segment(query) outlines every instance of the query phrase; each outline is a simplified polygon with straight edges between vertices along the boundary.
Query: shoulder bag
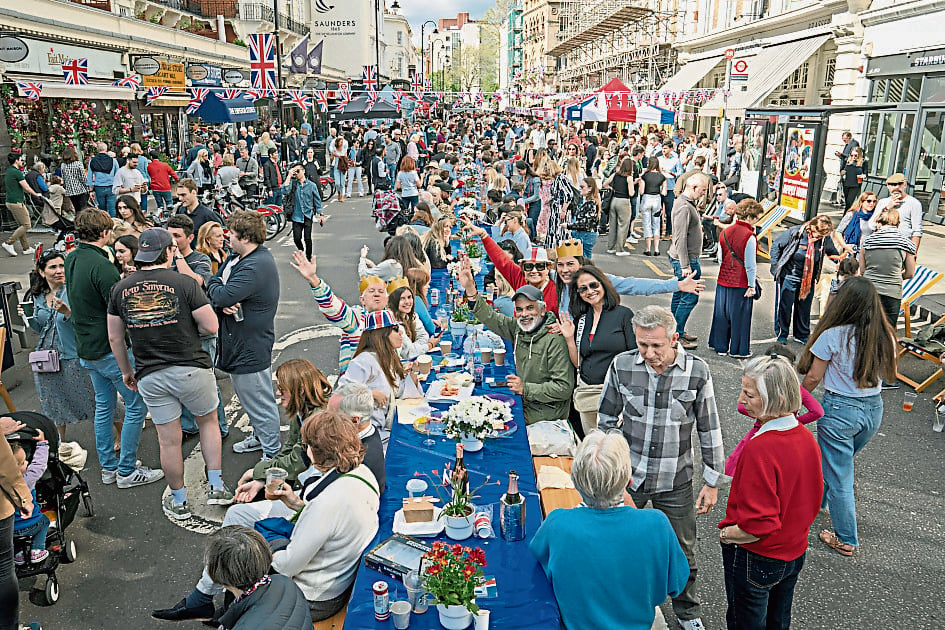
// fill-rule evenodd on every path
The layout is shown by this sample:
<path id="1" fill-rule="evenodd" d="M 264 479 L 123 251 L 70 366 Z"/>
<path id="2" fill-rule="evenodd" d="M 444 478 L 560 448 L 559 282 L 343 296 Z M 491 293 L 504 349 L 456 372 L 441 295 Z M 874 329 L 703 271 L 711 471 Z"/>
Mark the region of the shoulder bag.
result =
<path id="1" fill-rule="evenodd" d="M 722 236 L 728 249 L 738 262 L 745 268 L 745 263 L 741 256 L 738 255 L 732 247 L 727 237 L 726 230 L 722 230 Z M 756 276 L 755 287 L 755 293 L 752 299 L 755 300 L 760 300 L 762 293 L 762 289 L 759 281 Z"/>
<path id="2" fill-rule="evenodd" d="M 28 360 L 32 371 L 36 373 L 56 373 L 60 371 L 60 359 L 58 351 L 55 349 L 56 329 L 55 319 L 58 314 L 54 309 L 50 322 L 43 331 L 40 341 L 38 350 L 31 352 L 28 356 Z"/>
<path id="3" fill-rule="evenodd" d="M 573 393 L 573 401 L 575 409 L 579 412 L 585 413 L 596 412 L 599 407 L 599 403 L 602 390 L 602 385 L 593 385 L 585 384 L 580 378 L 580 372 L 579 370 L 581 361 L 580 348 L 581 341 L 586 322 L 586 314 L 581 316 L 578 322 L 576 332 L 576 343 L 578 351 L 578 384 Z"/>

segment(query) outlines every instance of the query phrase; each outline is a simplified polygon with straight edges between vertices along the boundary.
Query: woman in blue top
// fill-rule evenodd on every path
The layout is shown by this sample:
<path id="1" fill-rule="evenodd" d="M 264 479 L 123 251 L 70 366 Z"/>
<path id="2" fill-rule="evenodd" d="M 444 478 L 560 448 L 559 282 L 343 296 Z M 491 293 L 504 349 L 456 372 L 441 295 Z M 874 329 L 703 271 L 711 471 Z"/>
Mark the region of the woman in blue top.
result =
<path id="1" fill-rule="evenodd" d="M 540 197 L 541 181 L 526 161 L 520 159 L 515 165 L 516 172 L 525 185 L 522 197 L 520 201 L 526 208 L 528 225 L 529 231 L 533 234 L 541 211 L 541 201 Z"/>
<path id="2" fill-rule="evenodd" d="M 884 314 L 879 295 L 871 282 L 861 276 L 846 279 L 818 324 L 799 361 L 798 371 L 805 376 L 801 387 L 812 392 L 823 380 L 825 392 L 823 398 L 824 415 L 818 422 L 817 438 L 821 449 L 825 492 L 822 505 L 828 506 L 835 531 L 823 530 L 819 536 L 821 541 L 841 555 L 852 556 L 858 544 L 854 489 L 854 456 L 869 442 L 879 429 L 883 413 L 883 400 L 881 396 L 881 379 L 895 380 L 897 347 L 895 333 Z"/>
<path id="3" fill-rule="evenodd" d="M 311 261 L 313 253 L 313 247 L 311 234 L 313 221 L 316 217 L 320 224 L 324 226 L 324 217 L 322 213 L 322 201 L 317 185 L 307 178 L 304 166 L 296 163 L 291 169 L 288 177 L 282 188 L 288 188 L 288 194 L 293 196 L 294 201 L 292 214 L 290 218 L 293 229 L 293 237 L 296 248 L 301 251 L 304 245 L 305 256 Z"/>
<path id="4" fill-rule="evenodd" d="M 550 512 L 531 541 L 530 548 L 552 585 L 565 628 L 588 630 L 649 630 L 654 622 L 656 608 L 668 597 L 681 593 L 689 578 L 689 565 L 667 517 L 660 510 L 637 510 L 625 492 L 631 478 L 630 452 L 625 437 L 621 433 L 593 431 L 579 445 L 572 465 L 571 478 L 584 503 L 573 509 L 561 509 Z M 588 540 L 606 541 L 605 545 L 587 545 Z"/>
<path id="5" fill-rule="evenodd" d="M 61 441 L 65 441 L 66 425 L 93 418 L 95 406 L 94 392 L 89 374 L 79 363 L 76 348 L 75 336 L 65 285 L 64 256 L 53 249 L 41 255 L 34 271 L 30 275 L 30 287 L 25 297 L 33 300 L 33 316 L 25 318 L 31 328 L 40 335 L 36 350 L 52 350 L 58 352 L 60 368 L 57 372 L 33 372 L 34 380 L 39 399 L 41 411 L 55 422 Z M 18 311 L 23 317 L 23 308 L 18 306 Z"/>

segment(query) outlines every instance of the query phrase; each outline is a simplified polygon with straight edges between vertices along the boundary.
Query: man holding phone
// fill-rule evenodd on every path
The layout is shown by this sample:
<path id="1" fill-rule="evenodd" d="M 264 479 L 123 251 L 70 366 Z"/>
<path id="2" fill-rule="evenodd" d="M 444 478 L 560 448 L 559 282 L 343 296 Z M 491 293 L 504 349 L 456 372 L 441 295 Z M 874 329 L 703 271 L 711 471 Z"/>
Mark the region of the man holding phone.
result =
<path id="1" fill-rule="evenodd" d="M 313 255 L 312 232 L 313 220 L 318 220 L 320 225 L 324 226 L 324 219 L 322 201 L 316 184 L 307 178 L 304 166 L 300 164 L 295 164 L 290 168 L 286 182 L 283 186 L 286 190 L 287 199 L 291 200 L 292 213 L 289 217 L 292 224 L 294 242 L 297 250 L 304 250 L 306 256 L 310 261 Z"/>
<path id="2" fill-rule="evenodd" d="M 116 196 L 130 194 L 141 204 L 142 193 L 146 193 L 147 187 L 143 174 L 138 169 L 138 156 L 135 154 L 129 154 L 124 166 L 117 171 L 113 181 L 113 191 Z"/>
<path id="3" fill-rule="evenodd" d="M 906 188 L 907 183 L 905 176 L 901 173 L 894 173 L 885 180 L 890 196 L 879 201 L 875 212 L 862 236 L 863 240 L 875 230 L 875 220 L 883 210 L 890 208 L 897 209 L 900 214 L 899 231 L 915 244 L 917 254 L 922 235 L 922 223 L 923 209 L 920 201 L 907 193 Z"/>

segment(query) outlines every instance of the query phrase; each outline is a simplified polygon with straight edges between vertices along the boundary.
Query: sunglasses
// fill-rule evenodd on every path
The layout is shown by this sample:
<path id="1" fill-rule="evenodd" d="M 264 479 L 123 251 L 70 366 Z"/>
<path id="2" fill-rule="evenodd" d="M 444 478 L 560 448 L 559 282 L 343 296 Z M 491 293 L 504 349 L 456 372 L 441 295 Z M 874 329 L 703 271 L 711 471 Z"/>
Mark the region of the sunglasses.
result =
<path id="1" fill-rule="evenodd" d="M 542 262 L 523 262 L 522 267 L 523 271 L 527 272 L 534 271 L 544 271 L 546 268 L 546 263 Z"/>
<path id="2" fill-rule="evenodd" d="M 591 281 L 586 285 L 578 286 L 577 289 L 578 294 L 583 295 L 590 291 L 595 291 L 601 289 L 601 284 L 596 281 Z"/>
<path id="3" fill-rule="evenodd" d="M 876 199 L 868 199 L 863 201 L 863 203 L 865 203 L 876 204 L 878 200 Z"/>

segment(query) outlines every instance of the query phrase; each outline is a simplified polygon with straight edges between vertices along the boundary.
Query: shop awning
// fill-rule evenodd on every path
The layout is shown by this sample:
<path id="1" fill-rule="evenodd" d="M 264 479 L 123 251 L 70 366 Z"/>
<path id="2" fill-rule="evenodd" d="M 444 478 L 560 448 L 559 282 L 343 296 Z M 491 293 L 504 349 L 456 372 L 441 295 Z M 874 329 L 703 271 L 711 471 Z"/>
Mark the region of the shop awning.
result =
<path id="1" fill-rule="evenodd" d="M 687 63 L 659 89 L 663 92 L 677 92 L 690 90 L 698 83 L 710 72 L 724 60 L 716 57 L 706 59 L 691 61 Z"/>
<path id="2" fill-rule="evenodd" d="M 243 98 L 239 98 L 227 100 L 220 98 L 212 92 L 206 96 L 203 103 L 194 115 L 209 123 L 227 123 L 252 121 L 258 119 L 258 114 L 253 103 Z"/>
<path id="3" fill-rule="evenodd" d="M 185 95 L 165 95 L 158 98 L 146 107 L 188 107 L 190 103 L 189 97 Z"/>
<path id="4" fill-rule="evenodd" d="M 118 87 L 113 87 L 109 85 L 68 85 L 64 83 L 48 83 L 40 81 L 42 85 L 41 98 L 67 98 L 89 100 L 134 100 L 135 92 L 132 88 Z M 18 87 L 19 96 L 24 96 L 22 89 Z"/>
<path id="5" fill-rule="evenodd" d="M 762 102 L 793 72 L 811 57 L 832 35 L 824 34 L 818 36 L 763 48 L 757 55 L 745 58 L 749 66 L 749 73 L 746 91 L 733 91 L 728 100 L 728 113 L 730 117 L 744 117 L 745 110 Z M 699 109 L 700 116 L 716 117 L 724 102 L 723 95 L 717 94 Z"/>

